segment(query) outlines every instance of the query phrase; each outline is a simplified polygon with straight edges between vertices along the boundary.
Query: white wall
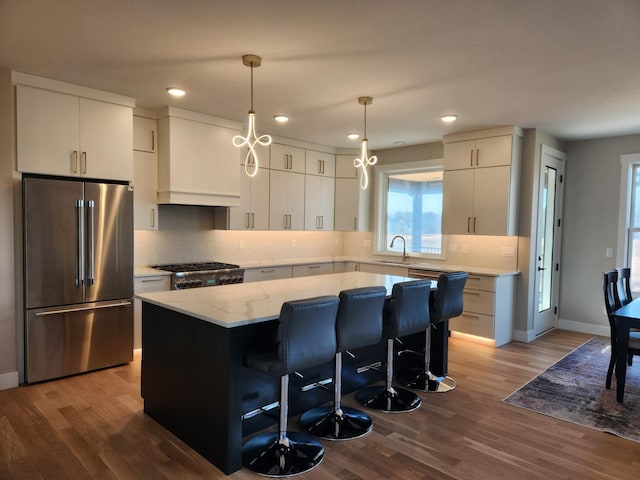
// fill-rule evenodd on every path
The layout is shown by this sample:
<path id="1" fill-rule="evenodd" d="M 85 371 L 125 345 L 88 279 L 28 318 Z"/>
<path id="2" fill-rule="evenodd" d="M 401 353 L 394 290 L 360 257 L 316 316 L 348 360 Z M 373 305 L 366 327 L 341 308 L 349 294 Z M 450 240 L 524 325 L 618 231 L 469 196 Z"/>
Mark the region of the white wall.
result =
<path id="1" fill-rule="evenodd" d="M 14 252 L 14 202 L 13 155 L 14 133 L 13 99 L 11 81 L 11 71 L 4 69 L 0 69 L 0 389 L 16 386 L 18 382 L 16 350 L 17 341 L 16 336 L 15 275 Z"/>
<path id="2" fill-rule="evenodd" d="M 602 289 L 602 272 L 617 267 L 617 251 L 612 258 L 605 258 L 605 248 L 616 248 L 618 237 L 619 193 L 621 170 L 620 156 L 624 154 L 640 153 L 640 135 L 626 136 L 571 142 L 567 144 L 567 161 L 564 212 L 563 253 L 563 269 L 560 287 L 560 312 L 561 324 L 589 332 L 607 332 L 608 322 L 605 316 Z"/>

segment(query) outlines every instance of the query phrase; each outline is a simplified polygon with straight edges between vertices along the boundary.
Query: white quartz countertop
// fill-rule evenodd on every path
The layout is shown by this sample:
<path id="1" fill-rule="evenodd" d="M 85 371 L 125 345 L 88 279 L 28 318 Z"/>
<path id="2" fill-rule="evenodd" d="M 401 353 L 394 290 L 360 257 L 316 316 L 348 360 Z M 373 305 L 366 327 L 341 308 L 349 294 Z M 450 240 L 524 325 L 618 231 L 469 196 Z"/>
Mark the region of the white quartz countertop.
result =
<path id="1" fill-rule="evenodd" d="M 399 282 L 413 280 L 409 278 L 389 275 L 360 272 L 343 273 L 227 285 L 139 294 L 135 296 L 141 300 L 227 328 L 236 327 L 271 320 L 278 318 L 282 304 L 288 301 L 326 295 L 337 295 L 341 290 L 372 286 L 385 286 L 389 295 L 394 284 Z"/>

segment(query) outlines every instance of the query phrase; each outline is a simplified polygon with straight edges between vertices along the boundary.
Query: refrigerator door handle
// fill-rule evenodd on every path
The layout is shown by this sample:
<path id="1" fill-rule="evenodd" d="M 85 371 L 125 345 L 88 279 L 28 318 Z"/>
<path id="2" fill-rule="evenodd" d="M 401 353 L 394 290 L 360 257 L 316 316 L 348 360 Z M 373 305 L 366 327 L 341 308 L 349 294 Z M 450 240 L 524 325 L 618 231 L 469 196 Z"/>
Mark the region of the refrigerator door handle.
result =
<path id="1" fill-rule="evenodd" d="M 87 285 L 93 285 L 95 280 L 95 241 L 94 208 L 95 204 L 93 200 L 89 200 L 88 203 L 87 213 L 88 217 L 87 228 L 88 267 L 87 278 Z"/>
<path id="2" fill-rule="evenodd" d="M 76 286 L 82 286 L 84 283 L 84 269 L 85 247 L 85 231 L 84 208 L 84 200 L 76 200 L 77 222 L 77 263 Z"/>
<path id="3" fill-rule="evenodd" d="M 112 303 L 95 305 L 79 307 L 63 308 L 59 308 L 41 311 L 35 313 L 35 317 L 42 316 L 55 315 L 59 314 L 83 311 L 100 309 L 126 306 L 131 305 L 132 301 L 120 301 Z"/>

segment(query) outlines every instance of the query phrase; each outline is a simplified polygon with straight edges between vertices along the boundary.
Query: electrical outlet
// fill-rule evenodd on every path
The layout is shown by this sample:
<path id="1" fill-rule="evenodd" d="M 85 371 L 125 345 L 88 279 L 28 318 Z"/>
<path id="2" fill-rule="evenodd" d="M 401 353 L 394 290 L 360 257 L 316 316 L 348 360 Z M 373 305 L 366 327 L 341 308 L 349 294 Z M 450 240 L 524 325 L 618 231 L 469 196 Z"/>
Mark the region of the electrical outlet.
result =
<path id="1" fill-rule="evenodd" d="M 238 245 L 239 249 L 241 249 L 241 250 L 245 248 L 245 241 L 243 240 L 239 240 L 239 244 Z"/>
<path id="2" fill-rule="evenodd" d="M 340 241 L 337 237 L 335 240 L 334 238 L 334 242 L 335 246 L 339 246 L 340 245 Z"/>
<path id="3" fill-rule="evenodd" d="M 294 248 L 296 247 L 296 239 L 292 239 L 291 242 L 291 247 Z"/>
<path id="4" fill-rule="evenodd" d="M 513 247 L 502 247 L 502 256 L 507 257 L 511 257 L 515 256 L 515 248 Z"/>
<path id="5" fill-rule="evenodd" d="M 462 245 L 462 254 L 468 254 L 468 245 Z"/>
<path id="6" fill-rule="evenodd" d="M 610 247 L 607 247 L 605 251 L 606 258 L 613 258 L 614 254 L 614 249 Z"/>

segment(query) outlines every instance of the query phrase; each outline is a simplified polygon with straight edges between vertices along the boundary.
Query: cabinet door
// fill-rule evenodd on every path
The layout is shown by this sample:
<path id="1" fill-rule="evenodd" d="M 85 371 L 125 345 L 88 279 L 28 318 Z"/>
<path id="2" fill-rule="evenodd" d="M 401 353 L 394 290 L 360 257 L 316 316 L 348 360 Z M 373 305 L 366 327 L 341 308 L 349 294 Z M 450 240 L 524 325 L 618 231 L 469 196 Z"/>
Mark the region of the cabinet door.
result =
<path id="1" fill-rule="evenodd" d="M 293 172 L 304 173 L 306 168 L 305 151 L 304 149 L 287 145 L 272 143 L 270 153 L 270 169 L 291 171 Z"/>
<path id="2" fill-rule="evenodd" d="M 158 230 L 158 224 L 157 185 L 157 159 L 155 154 L 149 152 L 133 151 L 134 175 L 134 229 L 139 230 Z"/>
<path id="3" fill-rule="evenodd" d="M 316 175 L 305 175 L 305 230 L 318 230 L 322 229 L 321 222 L 321 187 L 321 180 L 322 178 Z"/>
<path id="4" fill-rule="evenodd" d="M 510 172 L 510 166 L 479 168 L 475 170 L 474 187 L 473 214 L 475 226 L 474 233 L 484 235 L 508 235 L 509 214 Z"/>
<path id="5" fill-rule="evenodd" d="M 307 276 L 312 276 L 319 275 L 330 274 L 334 273 L 334 267 L 333 263 L 326 263 L 322 264 L 295 265 L 292 268 L 292 278 Z"/>
<path id="6" fill-rule="evenodd" d="M 466 234 L 472 232 L 474 185 L 474 169 L 467 169 L 465 170 L 445 170 L 443 173 L 443 197 L 442 220 L 442 231 L 446 234 Z"/>
<path id="7" fill-rule="evenodd" d="M 134 279 L 134 294 L 162 291 L 168 291 L 171 289 L 170 284 L 170 276 L 155 276 L 151 277 L 142 277 Z M 142 335 L 142 318 L 141 301 L 138 299 L 134 299 L 134 344 L 133 348 L 137 349 L 142 347 L 141 341 Z"/>
<path id="8" fill-rule="evenodd" d="M 306 150 L 306 173 L 312 175 L 317 175 L 329 177 L 335 177 L 335 155 L 311 150 Z"/>
<path id="9" fill-rule="evenodd" d="M 335 191 L 335 179 L 332 177 L 322 177 L 321 180 L 321 204 L 320 202 L 321 229 L 325 231 L 332 231 L 334 228 L 334 213 Z"/>
<path id="10" fill-rule="evenodd" d="M 246 283 L 260 281 L 279 279 L 288 278 L 292 278 L 292 269 L 291 265 L 286 267 L 276 267 L 254 268 L 245 269 L 244 282 Z"/>
<path id="11" fill-rule="evenodd" d="M 358 156 L 358 154 L 344 155 L 346 154 L 340 154 L 336 156 L 336 167 L 335 176 L 343 178 L 358 178 L 358 171 L 354 165 L 354 161 Z"/>
<path id="12" fill-rule="evenodd" d="M 79 99 L 74 96 L 26 86 L 18 85 L 16 89 L 16 102 L 17 170 L 23 172 L 59 175 L 79 175 Z"/>
<path id="13" fill-rule="evenodd" d="M 243 165 L 240 166 L 241 172 L 240 176 L 241 188 L 240 206 L 236 207 L 230 207 L 229 214 L 229 228 L 232 230 L 244 230 L 248 229 L 263 230 L 268 230 L 269 218 L 268 214 L 269 210 L 269 169 L 260 168 L 257 174 L 253 177 L 249 177 L 245 174 Z"/>
<path id="14" fill-rule="evenodd" d="M 133 108 L 90 99 L 80 98 L 80 142 L 81 156 L 80 161 L 81 175 L 92 178 L 105 178 L 132 181 L 133 177 L 133 162 L 132 158 L 133 142 Z"/>
<path id="15" fill-rule="evenodd" d="M 154 119 L 137 116 L 133 116 L 133 149 L 135 150 L 149 152 L 156 152 L 157 146 L 157 121 Z"/>
<path id="16" fill-rule="evenodd" d="M 476 140 L 475 162 L 473 166 L 483 168 L 483 167 L 504 166 L 511 165 L 512 159 L 512 135 L 501 136 L 485 138 Z"/>
<path id="17" fill-rule="evenodd" d="M 290 230 L 304 230 L 305 185 L 305 175 L 297 173 L 288 173 L 288 209 L 290 213 Z"/>
<path id="18" fill-rule="evenodd" d="M 270 230 L 283 230 L 288 229 L 289 224 L 288 211 L 288 172 L 276 170 L 271 170 L 270 174 L 269 219 L 269 226 Z"/>
<path id="19" fill-rule="evenodd" d="M 475 160 L 474 152 L 475 148 L 475 140 L 468 140 L 470 141 L 465 141 L 449 143 L 444 143 L 444 170 L 453 170 L 473 168 Z"/>
<path id="20" fill-rule="evenodd" d="M 335 215 L 334 228 L 338 231 L 354 231 L 358 230 L 358 210 L 359 188 L 359 180 L 356 178 L 335 178 Z"/>

